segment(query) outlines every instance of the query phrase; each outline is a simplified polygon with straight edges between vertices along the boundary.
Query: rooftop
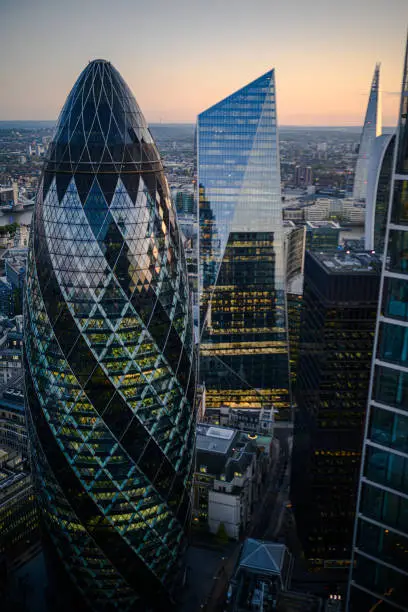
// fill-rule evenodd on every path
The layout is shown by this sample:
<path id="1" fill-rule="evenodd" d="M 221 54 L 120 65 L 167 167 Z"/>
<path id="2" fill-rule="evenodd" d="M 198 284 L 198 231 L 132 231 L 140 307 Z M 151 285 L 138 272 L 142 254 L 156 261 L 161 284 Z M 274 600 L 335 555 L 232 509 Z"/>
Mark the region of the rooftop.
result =
<path id="1" fill-rule="evenodd" d="M 324 228 L 336 230 L 340 230 L 341 228 L 339 224 L 333 221 L 321 220 L 323 221 L 307 221 L 306 224 L 307 229 L 317 229 Z"/>
<path id="2" fill-rule="evenodd" d="M 237 432 L 232 429 L 222 428 L 204 424 L 197 424 L 197 440 L 196 444 L 197 450 L 206 451 L 222 454 L 227 454 L 229 451 L 235 436 Z"/>
<path id="3" fill-rule="evenodd" d="M 360 273 L 378 274 L 381 270 L 382 263 L 380 257 L 373 252 L 369 251 L 356 252 L 344 251 L 337 251 L 332 253 L 326 252 L 309 252 L 311 256 L 315 258 L 321 266 L 331 273 L 341 274 Z"/>
<path id="4" fill-rule="evenodd" d="M 240 567 L 258 573 L 276 575 L 280 574 L 283 566 L 286 549 L 286 545 L 277 543 L 258 540 L 248 538 L 244 543 L 242 550 L 240 562 Z"/>

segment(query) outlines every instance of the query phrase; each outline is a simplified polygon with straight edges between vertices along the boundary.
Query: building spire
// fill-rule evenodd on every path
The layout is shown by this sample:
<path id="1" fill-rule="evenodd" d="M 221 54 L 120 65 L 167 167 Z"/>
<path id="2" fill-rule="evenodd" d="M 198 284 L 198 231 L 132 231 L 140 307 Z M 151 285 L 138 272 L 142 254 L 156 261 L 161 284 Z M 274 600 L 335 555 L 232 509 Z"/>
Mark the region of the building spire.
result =
<path id="1" fill-rule="evenodd" d="M 365 201 L 367 196 L 368 167 L 374 144 L 375 138 L 381 135 L 382 131 L 381 112 L 381 103 L 379 87 L 380 73 L 380 64 L 376 63 L 375 69 L 371 86 L 368 104 L 360 141 L 359 154 L 356 166 L 353 195 L 356 200 Z"/>

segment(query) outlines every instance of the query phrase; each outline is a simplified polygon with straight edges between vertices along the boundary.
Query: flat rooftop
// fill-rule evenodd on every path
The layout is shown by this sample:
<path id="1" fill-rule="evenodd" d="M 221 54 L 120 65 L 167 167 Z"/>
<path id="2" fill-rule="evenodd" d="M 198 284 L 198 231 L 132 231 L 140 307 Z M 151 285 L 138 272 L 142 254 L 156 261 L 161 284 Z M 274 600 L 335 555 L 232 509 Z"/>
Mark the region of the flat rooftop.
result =
<path id="1" fill-rule="evenodd" d="M 306 224 L 307 229 L 317 229 L 324 228 L 336 230 L 340 230 L 341 229 L 340 225 L 336 222 L 332 221 L 323 220 L 321 221 L 307 221 Z"/>
<path id="2" fill-rule="evenodd" d="M 366 273 L 377 274 L 381 271 L 382 263 L 380 257 L 373 252 L 369 251 L 355 252 L 337 251 L 333 253 L 323 252 L 314 252 L 310 255 L 315 258 L 322 267 L 333 273 L 347 274 L 351 272 L 356 273 Z"/>
<path id="3" fill-rule="evenodd" d="M 198 424 L 196 432 L 196 446 L 197 450 L 210 452 L 224 455 L 228 453 L 237 433 L 237 430 L 221 427 L 216 427 L 208 424 Z"/>

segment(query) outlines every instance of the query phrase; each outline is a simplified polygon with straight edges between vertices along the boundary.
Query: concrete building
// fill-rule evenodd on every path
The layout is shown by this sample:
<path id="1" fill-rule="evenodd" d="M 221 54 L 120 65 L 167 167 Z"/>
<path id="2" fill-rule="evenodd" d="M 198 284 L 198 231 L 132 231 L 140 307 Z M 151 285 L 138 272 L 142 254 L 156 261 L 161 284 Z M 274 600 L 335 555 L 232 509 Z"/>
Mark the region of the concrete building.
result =
<path id="1" fill-rule="evenodd" d="M 12 185 L 6 186 L 0 186 L 0 206 L 8 206 L 12 207 L 13 205 L 17 204 L 18 200 L 18 186 L 17 182 L 13 182 Z"/>
<path id="2" fill-rule="evenodd" d="M 342 216 L 345 221 L 352 225 L 357 225 L 362 226 L 365 222 L 365 204 L 361 202 L 357 202 L 352 199 L 344 199 L 342 203 Z"/>
<path id="3" fill-rule="evenodd" d="M 304 207 L 304 217 L 306 221 L 313 221 L 311 222 L 320 221 L 326 219 L 330 216 L 331 212 L 331 200 L 327 198 L 319 198 L 310 206 Z"/>
<path id="4" fill-rule="evenodd" d="M 208 408 L 205 413 L 205 422 L 232 428 L 251 433 L 272 435 L 274 428 L 274 409 L 261 409 L 257 410 L 251 409 L 243 409 L 245 410 L 235 409 L 227 406 L 223 406 L 219 408 Z"/>
<path id="5" fill-rule="evenodd" d="M 307 209 L 303 207 L 294 207 L 292 204 L 283 208 L 283 220 L 294 221 L 292 222 L 299 223 L 304 222 L 305 218 L 305 212 Z"/>
<path id="6" fill-rule="evenodd" d="M 228 537 L 238 540 L 248 527 L 255 503 L 260 499 L 265 478 L 270 465 L 270 455 L 258 448 L 255 442 L 256 435 L 246 434 L 236 430 L 200 423 L 197 427 L 197 437 L 196 472 L 194 478 L 193 520 L 195 525 L 208 526 L 209 531 L 214 534 L 224 527 Z"/>

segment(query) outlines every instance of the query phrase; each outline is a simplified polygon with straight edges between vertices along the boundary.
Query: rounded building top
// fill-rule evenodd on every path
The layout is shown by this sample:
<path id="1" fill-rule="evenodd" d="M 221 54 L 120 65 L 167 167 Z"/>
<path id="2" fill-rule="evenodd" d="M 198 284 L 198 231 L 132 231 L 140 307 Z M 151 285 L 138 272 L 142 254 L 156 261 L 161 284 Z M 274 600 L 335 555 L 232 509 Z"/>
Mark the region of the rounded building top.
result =
<path id="1" fill-rule="evenodd" d="M 68 97 L 59 117 L 54 137 L 49 149 L 45 172 L 80 172 L 95 171 L 114 172 L 147 170 L 153 171 L 162 169 L 160 157 L 142 112 L 129 88 L 122 77 L 110 62 L 102 59 L 95 59 L 88 64 L 79 76 Z"/>

